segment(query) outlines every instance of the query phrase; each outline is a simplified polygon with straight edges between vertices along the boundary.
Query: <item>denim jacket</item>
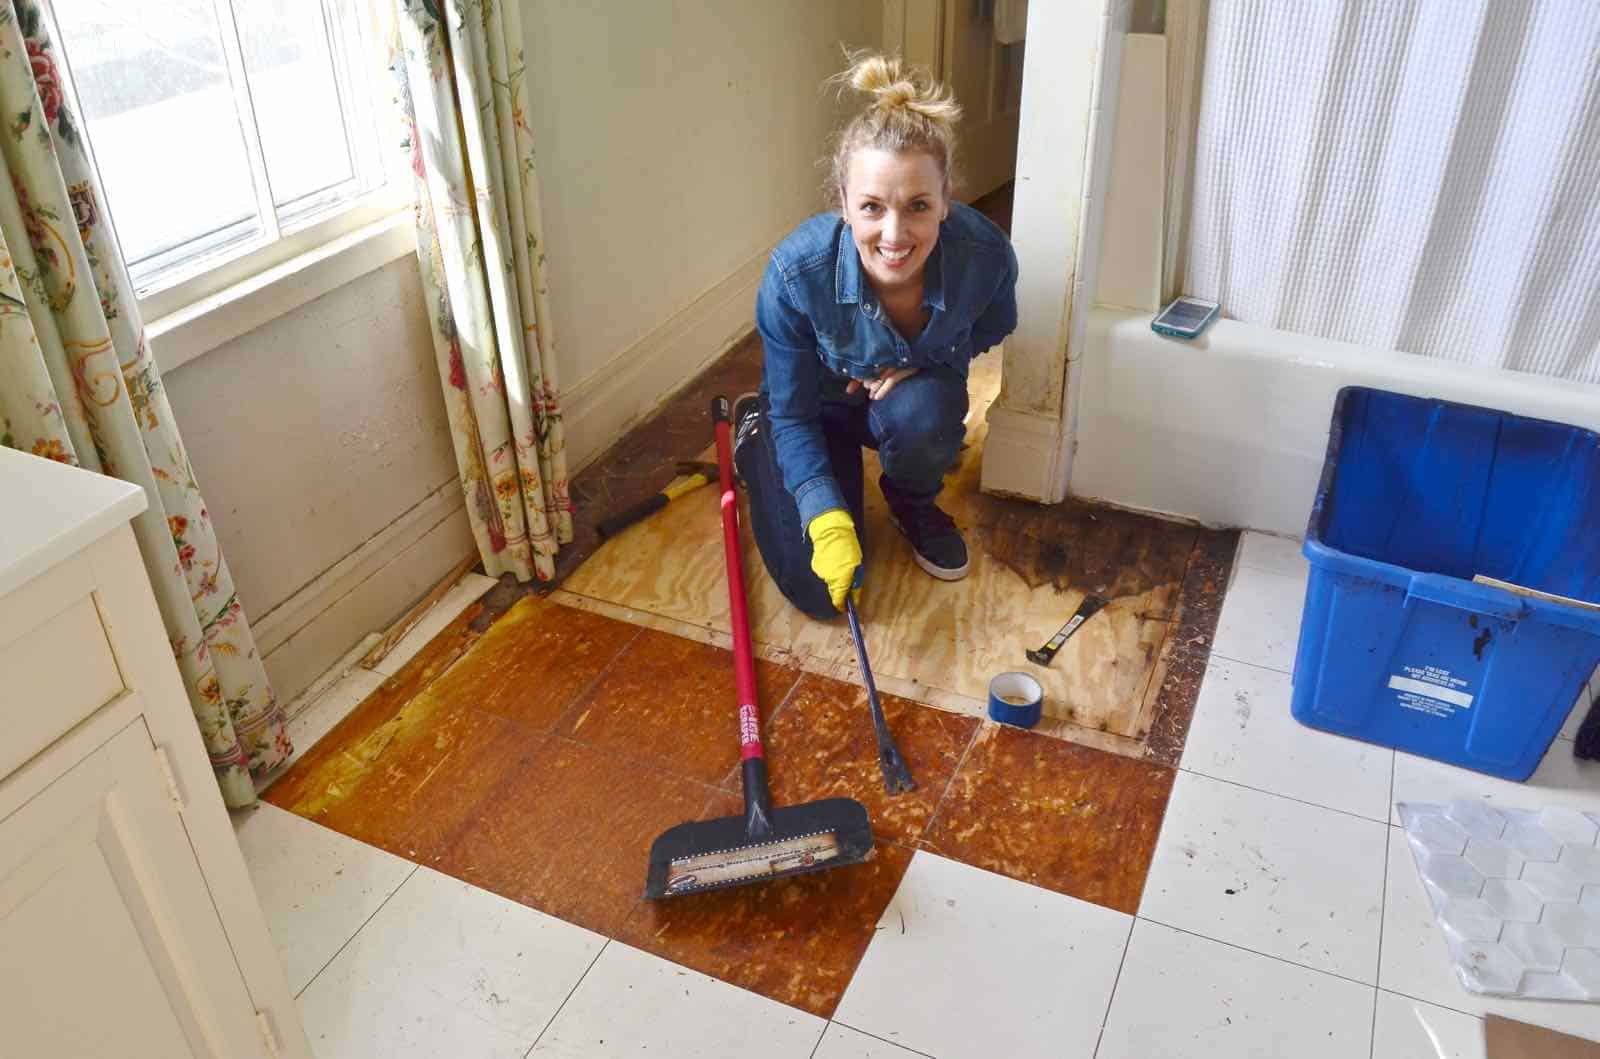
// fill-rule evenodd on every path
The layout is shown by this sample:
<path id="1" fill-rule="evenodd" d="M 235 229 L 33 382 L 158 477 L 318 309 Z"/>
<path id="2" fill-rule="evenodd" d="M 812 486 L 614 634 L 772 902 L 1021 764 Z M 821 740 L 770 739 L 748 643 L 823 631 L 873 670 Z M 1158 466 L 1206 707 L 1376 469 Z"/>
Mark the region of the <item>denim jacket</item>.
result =
<path id="1" fill-rule="evenodd" d="M 784 483 L 797 502 L 802 526 L 822 512 L 846 506 L 829 461 L 820 424 L 821 400 L 842 398 L 848 379 L 870 379 L 891 367 L 948 367 L 965 377 L 972 358 L 998 344 L 1016 328 L 1016 257 L 1005 234 L 981 213 L 954 201 L 925 267 L 923 307 L 931 310 L 930 320 L 915 341 L 907 343 L 894 328 L 864 274 L 850 230 L 838 213 L 818 214 L 802 224 L 773 250 L 757 297 L 756 321 L 764 346 L 763 391 L 768 395 L 773 442 Z"/>

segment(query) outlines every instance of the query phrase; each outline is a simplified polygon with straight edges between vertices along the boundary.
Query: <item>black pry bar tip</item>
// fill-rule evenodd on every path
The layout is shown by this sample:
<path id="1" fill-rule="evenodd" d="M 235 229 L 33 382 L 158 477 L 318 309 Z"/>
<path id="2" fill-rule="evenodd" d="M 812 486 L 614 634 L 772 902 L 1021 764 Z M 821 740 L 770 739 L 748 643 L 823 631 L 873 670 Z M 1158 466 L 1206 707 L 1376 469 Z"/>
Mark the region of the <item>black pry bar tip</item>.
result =
<path id="1" fill-rule="evenodd" d="M 1042 666 L 1049 666 L 1060 648 L 1088 619 L 1107 605 L 1107 600 L 1092 594 L 1085 597 L 1074 614 L 1060 630 L 1038 649 L 1029 649 L 1025 652 L 1029 661 Z"/>

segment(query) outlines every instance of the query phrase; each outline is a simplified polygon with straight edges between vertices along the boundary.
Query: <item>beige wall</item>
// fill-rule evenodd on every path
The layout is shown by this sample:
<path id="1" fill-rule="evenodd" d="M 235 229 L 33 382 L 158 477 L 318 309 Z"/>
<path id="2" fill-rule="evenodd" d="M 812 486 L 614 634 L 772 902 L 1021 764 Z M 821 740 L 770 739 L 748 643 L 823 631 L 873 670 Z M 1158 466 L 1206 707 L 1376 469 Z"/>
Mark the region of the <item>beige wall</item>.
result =
<path id="1" fill-rule="evenodd" d="M 842 66 L 841 44 L 871 45 L 881 36 L 881 4 L 856 0 L 662 0 L 624 4 L 574 0 L 523 0 L 532 126 L 540 166 L 558 368 L 562 387 L 570 391 L 784 235 L 797 222 L 821 207 L 822 172 L 815 166 L 838 115 L 819 84 Z"/>
<path id="2" fill-rule="evenodd" d="M 840 42 L 870 46 L 881 36 L 882 6 L 872 0 L 706 0 L 702 2 L 594 3 L 589 0 L 523 0 L 532 124 L 539 158 L 558 368 L 564 394 L 587 393 L 569 437 L 573 465 L 581 464 L 750 326 L 753 288 L 765 249 L 820 205 L 818 160 L 837 116 L 819 83 L 842 65 Z M 406 256 L 168 373 L 168 391 L 245 606 L 267 652 L 268 672 L 283 697 L 292 696 L 367 633 L 385 627 L 473 548 L 453 482 L 456 474 L 415 260 Z M 690 311 L 712 290 L 721 292 L 715 311 Z M 610 385 L 627 374 L 626 393 Z"/>
<path id="3" fill-rule="evenodd" d="M 252 622 L 265 628 L 269 674 L 283 695 L 292 695 L 369 631 L 385 626 L 472 549 L 459 499 L 450 497 L 456 525 L 444 527 L 425 548 L 364 586 L 347 585 L 356 596 L 317 598 L 315 582 L 432 495 L 456 475 L 415 258 L 404 257 L 165 374 L 165 385 L 238 591 Z M 292 627 L 274 631 L 274 611 L 297 597 L 303 603 Z M 298 642 L 282 643 L 284 637 L 342 604 L 342 609 Z M 381 561 L 368 564 L 369 573 L 383 569 Z"/>

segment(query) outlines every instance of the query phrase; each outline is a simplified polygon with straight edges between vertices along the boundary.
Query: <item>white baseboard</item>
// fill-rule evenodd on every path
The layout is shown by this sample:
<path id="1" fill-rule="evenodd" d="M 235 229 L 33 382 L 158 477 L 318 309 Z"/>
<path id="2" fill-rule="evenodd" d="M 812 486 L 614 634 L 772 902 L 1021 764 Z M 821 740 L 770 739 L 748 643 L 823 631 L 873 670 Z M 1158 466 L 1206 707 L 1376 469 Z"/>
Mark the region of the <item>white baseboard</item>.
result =
<path id="1" fill-rule="evenodd" d="M 984 492 L 1050 503 L 1063 500 L 1065 475 L 1062 463 L 1064 456 L 1062 423 L 1055 417 L 1006 408 L 997 400 L 987 414 L 988 431 L 984 444 L 981 486 Z"/>
<path id="2" fill-rule="evenodd" d="M 440 486 L 388 526 L 278 606 L 252 622 L 252 630 L 279 702 L 289 703 L 365 636 L 386 627 L 475 549 L 459 483 L 453 479 Z"/>
<path id="3" fill-rule="evenodd" d="M 575 475 L 612 445 L 628 429 L 656 409 L 752 331 L 755 296 L 770 252 L 765 248 L 700 297 L 563 394 L 569 476 Z M 690 459 L 694 453 L 682 453 L 679 458 Z"/>

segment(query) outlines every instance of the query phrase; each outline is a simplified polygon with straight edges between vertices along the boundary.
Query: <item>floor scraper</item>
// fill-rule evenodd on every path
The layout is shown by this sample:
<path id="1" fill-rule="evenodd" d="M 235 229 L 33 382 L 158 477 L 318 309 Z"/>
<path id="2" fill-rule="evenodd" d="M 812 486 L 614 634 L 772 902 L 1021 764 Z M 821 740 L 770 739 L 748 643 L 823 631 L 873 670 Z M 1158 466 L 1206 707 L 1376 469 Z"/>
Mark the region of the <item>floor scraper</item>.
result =
<path id="1" fill-rule="evenodd" d="M 729 401 L 719 395 L 711 404 L 719 467 L 721 507 L 734 653 L 745 810 L 743 815 L 677 825 L 658 836 L 651 848 L 645 897 L 654 899 L 740 885 L 864 862 L 873 854 L 873 837 L 866 807 L 851 798 L 831 798 L 793 806 L 772 807 L 761 735 L 752 641 L 750 636 L 741 561 L 737 502 L 732 473 Z"/>

